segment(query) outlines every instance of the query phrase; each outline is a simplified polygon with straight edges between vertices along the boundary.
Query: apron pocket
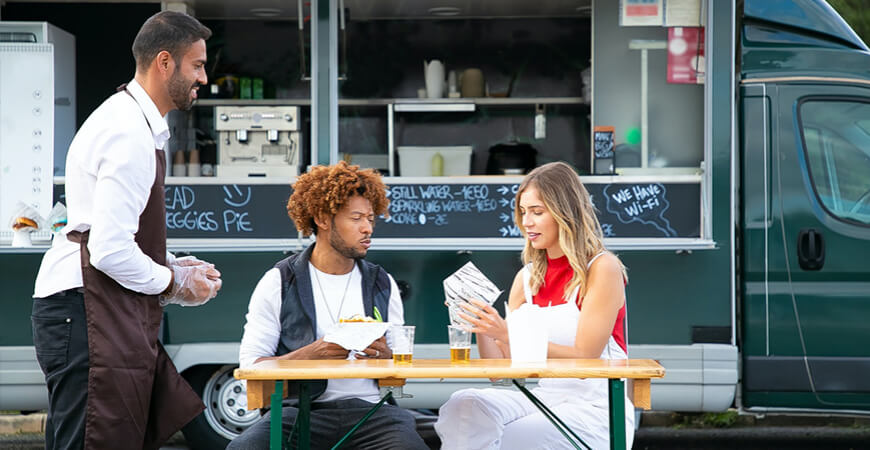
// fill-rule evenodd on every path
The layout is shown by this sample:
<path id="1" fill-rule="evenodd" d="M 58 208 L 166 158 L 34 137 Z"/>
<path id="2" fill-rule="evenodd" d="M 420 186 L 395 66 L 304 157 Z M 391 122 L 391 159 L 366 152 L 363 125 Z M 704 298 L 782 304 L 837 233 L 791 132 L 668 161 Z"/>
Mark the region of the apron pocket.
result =
<path id="1" fill-rule="evenodd" d="M 63 367 L 67 364 L 71 325 L 72 319 L 67 317 L 48 317 L 32 316 L 33 334 L 33 340 L 37 356 L 37 360 L 43 372 L 47 375 Z"/>

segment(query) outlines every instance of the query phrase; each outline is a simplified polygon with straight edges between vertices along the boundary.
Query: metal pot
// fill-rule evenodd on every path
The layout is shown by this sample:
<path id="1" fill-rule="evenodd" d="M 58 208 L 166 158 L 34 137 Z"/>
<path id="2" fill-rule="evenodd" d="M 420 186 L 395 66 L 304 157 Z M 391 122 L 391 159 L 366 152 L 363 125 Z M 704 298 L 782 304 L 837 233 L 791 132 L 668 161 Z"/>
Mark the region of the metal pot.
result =
<path id="1" fill-rule="evenodd" d="M 536 157 L 537 151 L 529 143 L 503 143 L 490 147 L 489 154 L 487 162 L 486 173 L 492 175 L 515 174 L 518 172 L 521 174 L 527 173 L 536 166 Z"/>

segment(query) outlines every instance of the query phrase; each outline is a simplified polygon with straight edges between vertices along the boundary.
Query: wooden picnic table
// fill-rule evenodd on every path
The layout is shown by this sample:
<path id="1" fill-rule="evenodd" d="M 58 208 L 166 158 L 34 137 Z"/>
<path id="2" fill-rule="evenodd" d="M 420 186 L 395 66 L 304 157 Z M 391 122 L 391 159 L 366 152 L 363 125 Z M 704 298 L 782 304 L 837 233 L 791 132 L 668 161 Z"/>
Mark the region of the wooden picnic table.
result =
<path id="1" fill-rule="evenodd" d="M 401 387 L 408 378 L 492 378 L 510 379 L 545 378 L 605 378 L 609 380 L 610 416 L 610 440 L 612 449 L 625 449 L 624 379 L 632 380 L 633 400 L 635 407 L 650 409 L 650 379 L 664 377 L 664 369 L 656 360 L 646 359 L 605 360 L 601 359 L 549 359 L 545 362 L 515 364 L 509 359 L 473 359 L 467 362 L 452 362 L 448 359 L 415 359 L 410 363 L 398 363 L 385 359 L 368 359 L 364 360 L 270 360 L 258 362 L 247 368 L 236 369 L 234 374 L 237 379 L 247 380 L 248 409 L 262 408 L 272 404 L 270 449 L 281 450 L 281 401 L 286 391 L 284 387 L 286 380 L 304 381 L 346 378 L 376 379 L 381 387 Z M 301 383 L 298 424 L 300 430 L 299 447 L 308 449 L 308 419 L 310 404 L 305 383 Z M 546 416 L 549 410 L 519 383 L 514 382 Z M 562 421 L 548 415 L 557 429 Z M 374 408 L 378 407 L 389 397 L 389 392 Z M 571 431 L 559 429 L 569 438 Z"/>

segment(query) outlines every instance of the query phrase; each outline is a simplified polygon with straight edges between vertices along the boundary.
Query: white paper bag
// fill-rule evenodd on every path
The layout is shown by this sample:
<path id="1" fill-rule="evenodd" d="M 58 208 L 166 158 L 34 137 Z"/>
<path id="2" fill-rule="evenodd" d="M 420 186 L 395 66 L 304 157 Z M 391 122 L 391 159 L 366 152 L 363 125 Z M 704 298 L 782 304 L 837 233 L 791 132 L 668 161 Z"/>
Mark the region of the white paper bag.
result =
<path id="1" fill-rule="evenodd" d="M 517 364 L 539 363 L 546 362 L 548 350 L 548 331 L 547 324 L 544 319 L 544 309 L 534 304 L 525 303 L 517 309 L 509 313 L 506 320 L 508 326 L 510 350 L 512 363 Z"/>

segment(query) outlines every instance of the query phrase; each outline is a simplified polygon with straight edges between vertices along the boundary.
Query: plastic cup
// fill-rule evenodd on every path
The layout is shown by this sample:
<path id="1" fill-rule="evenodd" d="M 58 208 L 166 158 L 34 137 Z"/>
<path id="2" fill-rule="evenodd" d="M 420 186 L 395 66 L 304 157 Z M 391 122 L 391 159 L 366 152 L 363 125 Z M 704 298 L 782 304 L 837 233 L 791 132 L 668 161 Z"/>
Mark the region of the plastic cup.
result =
<path id="1" fill-rule="evenodd" d="M 470 358 L 471 340 L 471 335 L 472 333 L 465 328 L 448 324 L 449 347 L 450 347 L 451 362 L 455 363 L 460 362 L 468 362 Z"/>
<path id="2" fill-rule="evenodd" d="M 393 355 L 393 361 L 396 363 L 407 364 L 412 362 L 414 344 L 415 326 L 401 326 L 397 325 L 390 328 L 389 344 Z"/>

